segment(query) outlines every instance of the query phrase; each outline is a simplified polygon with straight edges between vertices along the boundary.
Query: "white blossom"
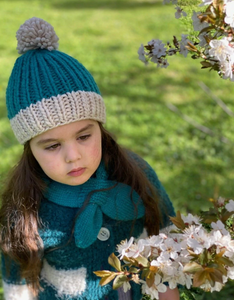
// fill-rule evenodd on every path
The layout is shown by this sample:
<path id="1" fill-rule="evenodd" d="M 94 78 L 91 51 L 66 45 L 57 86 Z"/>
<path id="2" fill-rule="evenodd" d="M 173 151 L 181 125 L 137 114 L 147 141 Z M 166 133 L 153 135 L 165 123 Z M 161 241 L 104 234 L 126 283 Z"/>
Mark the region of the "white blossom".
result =
<path id="1" fill-rule="evenodd" d="M 166 55 L 166 53 L 167 47 L 166 49 L 165 44 L 163 44 L 161 40 L 156 40 L 154 44 L 153 45 L 153 49 L 152 51 L 153 55 L 157 57 L 158 58 L 159 58 Z"/>
<path id="2" fill-rule="evenodd" d="M 228 267 L 227 273 L 227 277 L 233 280 L 234 278 L 234 267 Z"/>
<path id="3" fill-rule="evenodd" d="M 187 57 L 188 51 L 188 49 L 186 47 L 189 41 L 187 38 L 188 35 L 183 34 L 181 35 L 180 48 L 180 53 L 185 57 Z"/>
<path id="4" fill-rule="evenodd" d="M 138 50 L 138 53 L 139 57 L 138 55 L 139 60 L 144 61 L 142 62 L 147 63 L 147 61 L 145 55 L 146 54 L 145 51 L 144 46 L 142 43 L 140 47 Z"/>
<path id="5" fill-rule="evenodd" d="M 203 250 L 204 248 L 207 249 L 211 246 L 212 242 L 212 240 L 211 236 L 208 235 L 204 228 L 200 225 L 201 226 L 191 226 L 184 231 L 185 233 L 185 239 L 187 235 L 187 237 L 186 241 L 188 246 L 191 247 L 196 254 L 200 254 Z"/>
<path id="6" fill-rule="evenodd" d="M 199 254 L 203 251 L 203 247 L 204 248 L 202 244 L 201 244 L 196 240 L 191 238 L 187 240 L 187 245 L 191 248 L 192 248 L 194 253 Z"/>
<path id="7" fill-rule="evenodd" d="M 233 49 L 234 48 L 230 47 L 228 39 L 225 37 L 220 40 L 211 40 L 209 44 L 211 48 L 209 51 L 209 54 L 214 57 L 218 59 L 219 61 L 223 62 L 227 60 L 227 58 L 233 55 Z"/>
<path id="8" fill-rule="evenodd" d="M 123 289 L 125 293 L 129 290 L 131 289 L 131 285 L 130 285 L 129 281 L 125 281 L 123 284 Z"/>
<path id="9" fill-rule="evenodd" d="M 120 259 L 121 259 L 126 255 L 127 251 L 131 246 L 134 240 L 134 239 L 132 236 L 129 241 L 125 240 L 121 242 L 122 243 L 117 246 L 117 251 L 118 251 L 120 255 Z"/>
<path id="10" fill-rule="evenodd" d="M 158 39 L 153 39 L 149 41 L 148 44 L 149 46 L 153 46 L 156 42 L 156 45 L 158 43 L 162 43 L 162 41 Z"/>
<path id="11" fill-rule="evenodd" d="M 215 282 L 214 286 L 211 286 L 210 282 L 208 280 L 204 283 L 206 284 L 201 285 L 201 288 L 205 290 L 205 291 L 209 291 L 211 292 L 216 291 L 220 291 L 222 288 L 223 286 L 224 285 L 218 282 Z"/>
<path id="12" fill-rule="evenodd" d="M 126 252 L 125 250 L 125 256 L 131 258 L 131 257 L 134 258 L 138 257 L 144 249 L 144 245 L 145 243 L 143 239 L 140 240 L 136 243 L 138 244 L 131 244 L 131 245 L 127 250 Z"/>
<path id="13" fill-rule="evenodd" d="M 219 197 L 217 201 L 218 205 L 219 206 L 223 206 L 225 202 L 225 198 L 221 197 Z"/>
<path id="14" fill-rule="evenodd" d="M 173 276 L 165 276 L 164 274 L 163 281 L 164 282 L 168 282 L 170 289 L 172 289 L 176 288 L 178 284 L 184 285 L 189 289 L 191 288 L 192 284 L 192 276 L 191 274 L 187 274 L 183 272 L 183 265 L 180 264 L 176 262 L 173 263 L 178 265 L 175 267 L 176 271 L 175 271 Z"/>
<path id="15" fill-rule="evenodd" d="M 233 2 L 228 2 L 226 5 L 225 9 L 226 15 L 224 21 L 228 24 L 233 28 L 234 26 L 234 2 L 232 1 Z"/>
<path id="16" fill-rule="evenodd" d="M 162 272 L 163 274 L 171 277 L 172 276 L 176 273 L 176 270 L 174 266 L 173 265 L 172 261 L 171 261 L 168 253 L 166 252 L 162 252 L 159 257 L 151 262 L 151 266 L 155 266 L 159 268 Z"/>
<path id="17" fill-rule="evenodd" d="M 171 238 L 167 238 L 164 242 L 164 243 L 160 245 L 161 250 L 168 253 L 170 258 L 174 259 L 173 260 L 177 259 L 178 255 L 178 253 L 181 249 L 180 245 Z"/>
<path id="18" fill-rule="evenodd" d="M 162 69 L 163 68 L 167 68 L 169 65 L 168 61 L 166 60 L 168 59 L 163 59 L 160 65 Z"/>
<path id="19" fill-rule="evenodd" d="M 167 288 L 164 284 L 161 283 L 157 286 L 153 285 L 152 287 L 147 287 L 149 286 L 145 283 L 146 284 L 142 285 L 142 293 L 145 294 L 149 295 L 152 299 L 159 299 L 159 292 L 163 293 L 166 292 Z"/>
<path id="20" fill-rule="evenodd" d="M 159 247 L 162 242 L 163 242 L 164 236 L 160 234 L 158 235 L 154 235 L 150 237 L 146 240 L 148 245 L 152 246 L 153 247 Z"/>
<path id="21" fill-rule="evenodd" d="M 215 230 L 210 233 L 210 236 L 212 240 L 214 245 L 218 246 L 216 251 L 217 253 L 221 252 L 218 250 L 221 249 L 226 248 L 228 250 L 225 253 L 226 256 L 228 252 L 228 251 L 232 251 L 232 253 L 234 249 L 232 244 L 231 241 L 231 237 L 229 233 L 229 232 L 224 235 L 222 234 L 220 230 Z"/>
<path id="22" fill-rule="evenodd" d="M 231 199 L 225 206 L 225 208 L 228 210 L 226 211 L 232 212 L 233 211 L 234 213 L 234 201 Z"/>
<path id="23" fill-rule="evenodd" d="M 231 61 L 223 61 L 220 65 L 220 71 L 223 75 L 223 79 L 231 79 L 229 80 L 234 81 L 233 66 L 233 62 Z"/>
<path id="24" fill-rule="evenodd" d="M 223 235 L 227 235 L 228 233 L 228 232 L 225 228 L 224 224 L 219 220 L 215 223 L 216 222 L 212 222 L 211 224 L 211 227 L 216 230 L 219 230 Z"/>
<path id="25" fill-rule="evenodd" d="M 145 294 L 150 295 L 152 299 L 159 299 L 159 293 L 163 293 L 166 292 L 167 288 L 162 282 L 162 279 L 160 275 L 156 273 L 154 283 L 151 288 L 147 285 L 145 281 L 141 280 L 142 286 L 142 293 Z"/>
<path id="26" fill-rule="evenodd" d="M 162 229 L 160 229 L 160 233 L 162 233 L 166 235 L 167 237 L 170 233 L 170 236 L 172 231 L 177 229 L 177 227 L 173 224 L 171 225 L 170 225 L 166 227 L 165 227 Z"/>
<path id="27" fill-rule="evenodd" d="M 195 224 L 200 225 L 201 219 L 197 216 L 195 216 L 190 213 L 186 216 L 185 217 L 182 213 L 181 216 L 181 217 L 184 222 L 185 223 L 191 225 Z"/>

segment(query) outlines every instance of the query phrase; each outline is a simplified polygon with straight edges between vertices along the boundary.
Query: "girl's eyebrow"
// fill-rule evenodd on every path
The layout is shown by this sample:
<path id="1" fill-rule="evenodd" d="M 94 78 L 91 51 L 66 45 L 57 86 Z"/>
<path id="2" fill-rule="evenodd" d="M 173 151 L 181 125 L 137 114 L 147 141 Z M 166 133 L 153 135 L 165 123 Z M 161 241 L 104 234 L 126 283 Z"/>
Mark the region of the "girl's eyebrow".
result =
<path id="1" fill-rule="evenodd" d="M 53 142 L 54 142 L 60 139 L 58 138 L 59 139 L 55 138 L 49 138 L 47 139 L 42 139 L 40 140 L 35 144 L 40 145 L 48 143 Z M 79 134 L 87 130 L 88 129 L 92 128 L 95 125 L 93 124 L 88 124 L 88 125 L 82 128 L 75 133 L 75 135 Z"/>

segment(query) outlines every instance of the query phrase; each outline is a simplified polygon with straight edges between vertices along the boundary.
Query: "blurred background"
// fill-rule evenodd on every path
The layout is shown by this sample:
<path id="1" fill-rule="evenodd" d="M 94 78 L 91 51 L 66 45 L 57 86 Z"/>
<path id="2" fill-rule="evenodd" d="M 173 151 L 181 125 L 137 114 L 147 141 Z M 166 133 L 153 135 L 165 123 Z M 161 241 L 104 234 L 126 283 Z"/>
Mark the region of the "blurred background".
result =
<path id="1" fill-rule="evenodd" d="M 51 23 L 60 39 L 60 50 L 78 59 L 93 75 L 101 91 L 107 107 L 107 129 L 115 134 L 119 143 L 139 154 L 152 165 L 168 193 L 176 209 L 184 213 L 199 213 L 199 209 L 206 209 L 209 205 L 208 198 L 213 197 L 234 198 L 233 182 L 234 178 L 233 166 L 234 160 L 233 146 L 234 142 L 234 113 L 227 114 L 217 102 L 222 100 L 233 113 L 234 111 L 234 83 L 220 79 L 216 73 L 200 69 L 200 62 L 180 56 L 170 58 L 168 69 L 157 69 L 155 65 L 146 66 L 138 60 L 137 51 L 141 43 L 145 44 L 150 40 L 159 38 L 165 42 L 172 41 L 174 35 L 179 36 L 186 31 L 180 21 L 174 18 L 175 9 L 173 5 L 163 5 L 161 0 L 24 0 L 0 1 L 0 187 L 4 184 L 5 177 L 10 168 L 17 162 L 22 150 L 11 131 L 5 108 L 5 91 L 12 68 L 17 56 L 15 33 L 24 21 L 34 16 L 42 18 Z M 202 299 L 233 299 L 232 288 L 227 288 L 222 295 L 204 295 Z"/>

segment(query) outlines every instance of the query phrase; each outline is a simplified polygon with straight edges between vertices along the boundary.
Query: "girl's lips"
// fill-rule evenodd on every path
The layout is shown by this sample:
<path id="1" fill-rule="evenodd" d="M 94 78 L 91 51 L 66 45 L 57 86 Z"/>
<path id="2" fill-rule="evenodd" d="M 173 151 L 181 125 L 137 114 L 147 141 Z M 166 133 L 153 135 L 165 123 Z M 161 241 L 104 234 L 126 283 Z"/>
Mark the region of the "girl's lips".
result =
<path id="1" fill-rule="evenodd" d="M 67 174 L 70 176 L 77 177 L 82 175 L 84 173 L 85 169 L 86 168 L 77 168 L 79 169 L 74 169 Z"/>

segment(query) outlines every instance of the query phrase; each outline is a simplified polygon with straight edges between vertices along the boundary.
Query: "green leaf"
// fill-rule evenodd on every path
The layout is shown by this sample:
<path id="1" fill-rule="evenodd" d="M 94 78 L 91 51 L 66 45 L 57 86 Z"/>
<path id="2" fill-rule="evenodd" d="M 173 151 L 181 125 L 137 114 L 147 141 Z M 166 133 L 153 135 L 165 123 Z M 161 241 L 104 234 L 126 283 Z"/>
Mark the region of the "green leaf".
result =
<path id="1" fill-rule="evenodd" d="M 190 273 L 193 274 L 199 271 L 203 270 L 203 267 L 197 263 L 195 262 L 191 262 L 187 263 L 184 267 L 183 271 L 186 273 Z"/>
<path id="2" fill-rule="evenodd" d="M 131 273 L 138 273 L 141 271 L 139 269 L 132 267 L 129 269 L 130 274 Z"/>
<path id="3" fill-rule="evenodd" d="M 207 251 L 205 248 L 203 251 L 199 256 L 199 258 L 198 258 L 201 265 L 206 265 L 207 263 Z"/>
<path id="4" fill-rule="evenodd" d="M 104 270 L 102 271 L 95 271 L 93 272 L 96 276 L 101 277 L 105 277 L 111 275 L 113 273 L 115 272 L 113 272 Z"/>
<path id="5" fill-rule="evenodd" d="M 122 271 L 121 267 L 121 263 L 120 261 L 114 253 L 113 253 L 109 256 L 108 261 L 108 263 L 118 271 L 122 272 L 120 271 Z"/>
<path id="6" fill-rule="evenodd" d="M 124 283 L 124 282 L 128 281 L 128 277 L 126 275 L 120 274 L 122 275 L 118 275 L 115 279 L 113 283 L 113 289 L 115 290 L 122 286 Z"/>
<path id="7" fill-rule="evenodd" d="M 145 267 L 149 267 L 150 265 L 150 264 L 147 258 L 146 258 L 142 256 L 138 256 L 138 257 L 134 259 L 138 262 L 139 266 Z"/>
<path id="8" fill-rule="evenodd" d="M 191 287 L 189 290 L 185 287 L 182 287 L 179 289 L 180 293 L 180 300 L 196 300 L 201 299 L 196 296 L 198 296 L 205 293 L 204 292 L 204 291 L 198 288 Z"/>
<path id="9" fill-rule="evenodd" d="M 141 277 L 143 279 L 147 278 L 148 274 L 149 276 L 150 270 L 149 268 L 145 268 L 142 270 Z"/>

